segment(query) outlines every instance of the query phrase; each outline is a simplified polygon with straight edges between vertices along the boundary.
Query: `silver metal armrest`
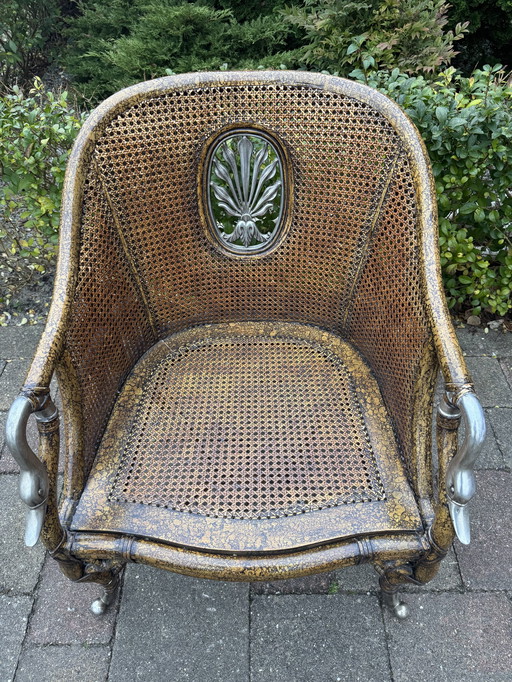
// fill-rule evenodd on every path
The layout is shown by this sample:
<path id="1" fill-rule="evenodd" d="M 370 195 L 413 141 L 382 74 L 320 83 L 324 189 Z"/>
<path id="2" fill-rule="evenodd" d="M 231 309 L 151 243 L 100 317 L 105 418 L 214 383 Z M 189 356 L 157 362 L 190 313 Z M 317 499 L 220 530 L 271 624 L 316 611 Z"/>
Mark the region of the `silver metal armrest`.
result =
<path id="1" fill-rule="evenodd" d="M 40 409 L 34 411 L 34 405 L 30 399 L 22 395 L 16 398 L 9 411 L 6 423 L 6 442 L 10 451 L 20 468 L 20 479 L 19 490 L 21 498 L 29 508 L 27 512 L 25 534 L 25 545 L 30 546 L 35 545 L 39 537 L 43 524 L 47 505 L 49 485 L 47 470 L 45 466 L 32 450 L 28 444 L 26 436 L 26 429 L 29 416 L 33 411 L 38 421 L 50 421 L 56 418 L 57 409 L 48 395 Z"/>
<path id="2" fill-rule="evenodd" d="M 471 392 L 465 392 L 452 403 L 448 393 L 439 406 L 439 411 L 443 417 L 451 419 L 459 419 L 462 414 L 465 426 L 465 436 L 461 447 L 451 461 L 448 467 L 446 481 L 446 488 L 451 519 L 457 536 L 461 543 L 470 544 L 470 524 L 469 511 L 466 505 L 475 494 L 476 486 L 473 468 L 484 441 L 486 433 L 486 427 L 484 413 L 481 405 L 475 394 Z"/>

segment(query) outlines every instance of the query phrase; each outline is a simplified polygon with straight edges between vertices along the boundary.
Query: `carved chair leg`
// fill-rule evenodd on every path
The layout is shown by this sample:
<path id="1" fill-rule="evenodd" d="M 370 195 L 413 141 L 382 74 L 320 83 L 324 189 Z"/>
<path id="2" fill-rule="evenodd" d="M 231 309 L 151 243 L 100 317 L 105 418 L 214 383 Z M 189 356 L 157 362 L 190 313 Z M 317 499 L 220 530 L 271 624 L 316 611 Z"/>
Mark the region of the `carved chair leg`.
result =
<path id="1" fill-rule="evenodd" d="M 383 602 L 391 611 L 396 617 L 403 620 L 409 616 L 409 608 L 406 603 L 400 600 L 398 594 L 398 586 L 392 586 L 392 590 L 385 587 L 383 583 L 389 584 L 383 575 L 379 580 L 382 593 Z"/>
<path id="2" fill-rule="evenodd" d="M 109 606 L 114 602 L 120 581 L 120 571 L 112 572 L 112 579 L 104 586 L 103 593 L 100 597 L 94 600 L 91 605 L 91 610 L 94 615 L 99 616 L 104 614 Z"/>
<path id="3" fill-rule="evenodd" d="M 401 564 L 393 562 L 385 562 L 384 564 L 375 566 L 380 575 L 379 582 L 383 598 L 383 602 L 398 619 L 405 619 L 409 614 L 409 609 L 406 603 L 399 599 L 398 592 L 400 585 L 407 583 L 419 584 L 413 576 L 413 568 L 411 564 Z"/>
<path id="4" fill-rule="evenodd" d="M 83 583 L 94 582 L 103 586 L 103 594 L 91 603 L 91 610 L 94 615 L 102 615 L 115 599 L 120 580 L 120 575 L 126 565 L 126 561 L 114 560 L 103 560 L 92 562 L 85 562 L 74 556 L 71 550 L 73 545 L 73 537 L 67 532 L 62 529 L 62 538 L 49 553 L 58 563 L 63 574 L 75 583 Z"/>

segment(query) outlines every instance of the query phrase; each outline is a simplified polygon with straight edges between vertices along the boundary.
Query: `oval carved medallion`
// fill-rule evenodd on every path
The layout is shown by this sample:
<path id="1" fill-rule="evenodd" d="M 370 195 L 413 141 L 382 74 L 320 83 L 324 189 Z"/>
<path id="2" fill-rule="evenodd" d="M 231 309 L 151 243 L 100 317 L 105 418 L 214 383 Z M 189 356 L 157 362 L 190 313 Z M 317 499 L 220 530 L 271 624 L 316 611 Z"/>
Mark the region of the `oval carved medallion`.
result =
<path id="1" fill-rule="evenodd" d="M 278 237 L 283 219 L 285 200 L 284 176 L 282 156 L 273 142 L 267 136 L 252 130 L 240 130 L 223 136 L 213 146 L 208 156 L 205 181 L 210 227 L 220 244 L 232 253 L 249 254 L 266 250 Z"/>

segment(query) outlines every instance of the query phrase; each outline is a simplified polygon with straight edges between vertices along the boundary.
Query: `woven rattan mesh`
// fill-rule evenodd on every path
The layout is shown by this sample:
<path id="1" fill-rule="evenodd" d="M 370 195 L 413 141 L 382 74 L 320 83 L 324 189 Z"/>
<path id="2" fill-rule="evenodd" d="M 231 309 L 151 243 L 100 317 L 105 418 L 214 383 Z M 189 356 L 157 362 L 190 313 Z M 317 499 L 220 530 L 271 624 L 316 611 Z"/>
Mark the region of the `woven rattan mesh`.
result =
<path id="1" fill-rule="evenodd" d="M 155 366 L 142 389 L 142 397 L 110 496 L 121 502 L 150 504 L 203 515 L 236 518 L 262 518 L 287 516 L 347 503 L 384 499 L 384 495 L 353 383 L 348 369 L 339 358 L 322 346 L 294 338 L 246 337 L 197 342 L 171 352 Z"/>
<path id="2" fill-rule="evenodd" d="M 172 332 L 197 323 L 239 320 L 273 320 L 305 321 L 332 329 L 338 327 L 345 291 L 361 258 L 364 240 L 388 180 L 391 163 L 401 151 L 400 141 L 387 121 L 367 105 L 347 97 L 311 88 L 271 84 L 264 86 L 252 85 L 176 91 L 138 103 L 113 120 L 96 146 L 98 164 L 138 268 L 160 333 Z M 287 239 L 273 254 L 249 262 L 219 254 L 207 238 L 198 211 L 197 181 L 200 156 L 209 137 L 229 125 L 249 123 L 260 125 L 278 137 L 291 152 L 295 185 L 292 225 Z"/>
<path id="3" fill-rule="evenodd" d="M 98 137 L 94 154 L 102 184 L 102 191 L 89 179 L 85 195 L 78 289 L 75 296 L 73 320 L 67 339 L 81 381 L 88 458 L 93 452 L 125 374 L 153 339 L 147 318 L 153 319 L 159 338 L 194 324 L 239 320 L 278 320 L 311 323 L 343 335 L 360 348 L 374 369 L 407 455 L 413 402 L 412 387 L 422 345 L 429 331 L 420 298 L 415 211 L 410 169 L 400 140 L 388 121 L 370 106 L 355 99 L 319 88 L 271 83 L 178 89 L 137 101 L 115 117 Z M 289 233 L 276 251 L 250 261 L 222 254 L 209 240 L 198 209 L 197 178 L 206 142 L 218 131 L 236 125 L 259 126 L 278 138 L 290 154 L 295 189 Z M 113 220 L 121 231 L 129 257 L 125 259 Z"/>
<path id="4" fill-rule="evenodd" d="M 394 420 L 405 451 L 409 452 L 412 436 L 412 398 L 418 364 L 428 332 L 427 322 L 422 304 L 415 225 L 415 197 L 407 161 L 403 158 L 398 165 L 389 192 L 389 198 L 380 215 L 370 247 L 369 254 L 353 296 L 348 329 L 348 335 L 363 353 L 377 376 L 387 404 Z"/>
<path id="5" fill-rule="evenodd" d="M 70 353 L 80 386 L 84 437 L 84 463 L 86 472 L 90 469 L 96 450 L 117 395 L 118 388 L 142 353 L 155 342 L 143 306 L 139 300 L 106 199 L 95 174 L 92 169 L 85 183 L 78 279 L 72 311 L 66 336 L 66 345 Z"/>

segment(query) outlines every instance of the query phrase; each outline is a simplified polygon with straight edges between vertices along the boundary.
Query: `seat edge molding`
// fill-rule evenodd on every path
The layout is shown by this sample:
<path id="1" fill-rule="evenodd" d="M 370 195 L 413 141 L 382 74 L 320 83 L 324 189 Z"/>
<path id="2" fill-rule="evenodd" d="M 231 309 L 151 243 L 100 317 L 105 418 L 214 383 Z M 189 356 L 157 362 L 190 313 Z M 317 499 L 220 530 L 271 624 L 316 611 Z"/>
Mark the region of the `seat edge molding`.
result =
<path id="1" fill-rule="evenodd" d="M 428 541 L 420 534 L 392 534 L 385 536 L 352 538 L 333 544 L 285 554 L 247 555 L 227 555 L 198 552 L 146 539 L 130 536 L 88 533 L 74 533 L 70 551 L 76 558 L 85 561 L 110 559 L 143 564 L 195 577 L 231 581 L 256 581 L 297 578 L 361 563 L 377 561 L 381 563 L 399 558 L 404 561 L 417 559 L 428 550 Z"/>

